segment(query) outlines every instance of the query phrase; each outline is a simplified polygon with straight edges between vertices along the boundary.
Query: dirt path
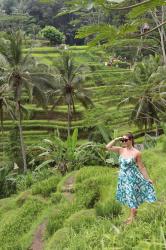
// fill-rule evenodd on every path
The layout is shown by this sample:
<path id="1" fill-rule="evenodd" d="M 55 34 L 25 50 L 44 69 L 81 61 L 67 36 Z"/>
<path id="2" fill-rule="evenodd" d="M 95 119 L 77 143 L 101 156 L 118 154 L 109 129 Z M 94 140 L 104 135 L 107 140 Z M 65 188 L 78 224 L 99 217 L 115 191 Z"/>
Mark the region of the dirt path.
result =
<path id="1" fill-rule="evenodd" d="M 33 242 L 32 243 L 31 250 L 44 250 L 43 238 L 47 224 L 47 220 L 46 220 L 41 224 L 40 224 L 34 236 Z M 74 198 L 73 190 L 74 191 L 75 176 L 69 176 L 64 183 L 64 185 L 62 189 L 62 192 L 68 201 L 72 202 Z"/>
<path id="2" fill-rule="evenodd" d="M 68 201 L 72 202 L 74 198 L 74 192 L 73 194 L 74 190 L 75 176 L 71 176 L 68 178 L 67 179 L 64 184 L 64 188 L 63 186 L 62 191 L 64 195 Z"/>
<path id="3" fill-rule="evenodd" d="M 41 224 L 39 226 L 35 234 L 31 249 L 32 250 L 41 250 L 45 249 L 43 247 L 43 237 L 46 227 L 47 223 L 46 221 Z"/>

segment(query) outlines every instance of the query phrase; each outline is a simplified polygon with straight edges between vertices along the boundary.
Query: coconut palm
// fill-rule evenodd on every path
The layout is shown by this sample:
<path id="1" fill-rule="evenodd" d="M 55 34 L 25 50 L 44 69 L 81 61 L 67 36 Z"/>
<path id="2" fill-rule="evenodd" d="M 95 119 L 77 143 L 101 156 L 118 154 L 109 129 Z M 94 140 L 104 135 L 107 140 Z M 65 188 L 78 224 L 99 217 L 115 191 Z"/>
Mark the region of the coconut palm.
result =
<path id="1" fill-rule="evenodd" d="M 8 84 L 4 84 L 0 86 L 0 115 L 1 127 L 2 135 L 3 137 L 4 126 L 3 128 L 4 112 L 8 113 L 13 120 L 15 120 L 15 116 L 14 111 L 15 103 L 12 99 L 10 95 L 9 96 L 10 90 Z"/>
<path id="2" fill-rule="evenodd" d="M 67 110 L 68 118 L 67 116 L 68 124 L 68 135 L 70 135 L 72 116 L 72 115 L 75 111 L 75 103 L 76 99 L 78 101 L 86 108 L 93 106 L 93 104 L 91 100 L 87 94 L 87 91 L 83 88 L 83 84 L 85 80 L 85 76 L 84 76 L 83 72 L 85 72 L 85 66 L 77 64 L 71 52 L 63 52 L 60 57 L 59 60 L 54 63 L 55 68 L 57 73 L 59 76 L 59 81 L 54 85 L 54 89 L 51 90 L 47 93 L 51 96 L 55 96 L 56 98 L 54 101 L 52 109 L 54 109 L 57 104 L 58 106 L 58 103 L 63 102 L 67 105 Z"/>
<path id="3" fill-rule="evenodd" d="M 127 96 L 119 103 L 118 108 L 125 104 L 131 104 L 134 106 L 132 110 L 131 114 L 129 118 L 129 123 L 133 122 L 140 128 L 144 127 L 145 131 L 152 128 L 153 124 L 155 124 L 157 128 L 160 123 L 160 114 L 165 113 L 166 109 L 166 104 L 165 93 L 166 85 L 163 84 L 161 80 L 161 76 L 159 73 L 159 68 L 160 61 L 158 57 L 153 57 L 151 55 L 149 59 L 145 59 L 141 62 L 135 65 L 133 73 L 133 80 L 129 84 L 125 85 L 127 92 Z"/>
<path id="4" fill-rule="evenodd" d="M 15 109 L 15 114 L 18 121 L 18 125 L 20 134 L 21 152 L 22 152 L 23 164 L 24 171 L 27 171 L 26 155 L 23 138 L 22 123 L 21 102 L 22 90 L 26 89 L 30 97 L 31 101 L 34 94 L 38 98 L 42 104 L 46 98 L 41 90 L 46 90 L 48 85 L 50 86 L 54 80 L 54 76 L 46 73 L 42 71 L 35 61 L 30 55 L 30 53 L 24 54 L 22 48 L 23 43 L 22 34 L 19 30 L 18 32 L 8 34 L 7 40 L 1 39 L 0 42 L 0 56 L 1 62 L 0 68 L 4 73 L 6 75 L 7 81 L 14 94 L 14 100 L 16 104 Z"/>
<path id="5" fill-rule="evenodd" d="M 15 109 L 16 104 L 14 100 L 13 99 L 11 89 L 10 89 L 8 84 L 4 83 L 1 85 L 0 86 L 0 119 L 1 125 L 2 139 L 4 136 L 4 124 L 3 126 L 4 118 L 4 114 L 7 114 L 13 121 L 13 123 L 15 123 L 17 119 L 14 111 Z M 28 113 L 28 112 L 21 104 L 21 112 L 24 113 Z M 4 152 L 4 146 L 2 143 L 2 152 Z"/>
<path id="6" fill-rule="evenodd" d="M 0 85 L 0 119 L 1 127 L 2 139 L 4 135 L 4 128 L 3 124 L 4 118 L 4 112 L 8 113 L 11 118 L 12 119 L 14 120 L 15 119 L 14 110 L 15 104 L 9 95 L 9 87 L 8 85 L 3 83 L 4 84 Z M 2 151 L 4 154 L 4 144 L 2 144 Z M 2 81 L 2 78 L 1 79 Z"/>

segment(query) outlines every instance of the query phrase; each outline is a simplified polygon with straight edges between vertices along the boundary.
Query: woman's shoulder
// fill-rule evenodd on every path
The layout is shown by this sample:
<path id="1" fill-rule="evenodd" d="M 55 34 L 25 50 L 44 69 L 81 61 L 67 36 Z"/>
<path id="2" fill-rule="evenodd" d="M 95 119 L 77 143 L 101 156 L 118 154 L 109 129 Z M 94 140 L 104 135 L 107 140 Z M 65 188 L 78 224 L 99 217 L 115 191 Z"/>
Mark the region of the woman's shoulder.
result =
<path id="1" fill-rule="evenodd" d="M 136 156 L 140 156 L 141 155 L 141 151 L 137 150 L 139 149 L 134 148 L 135 154 Z"/>

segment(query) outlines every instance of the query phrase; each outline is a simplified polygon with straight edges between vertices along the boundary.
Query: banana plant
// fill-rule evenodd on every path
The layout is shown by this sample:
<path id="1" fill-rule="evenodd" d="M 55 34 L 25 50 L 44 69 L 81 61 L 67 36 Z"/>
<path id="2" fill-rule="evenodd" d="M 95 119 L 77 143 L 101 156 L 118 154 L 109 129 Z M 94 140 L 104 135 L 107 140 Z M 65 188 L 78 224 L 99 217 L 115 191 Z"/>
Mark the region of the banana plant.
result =
<path id="1" fill-rule="evenodd" d="M 48 139 L 44 139 L 41 146 L 33 147 L 32 146 L 31 151 L 36 151 L 38 152 L 29 163 L 30 165 L 35 166 L 35 170 L 37 171 L 44 167 L 48 166 L 52 166 L 60 170 L 61 173 L 64 174 L 69 170 L 72 164 L 75 164 L 75 152 L 77 144 L 78 138 L 78 129 L 76 128 L 71 136 L 68 136 L 66 141 L 64 141 L 58 136 L 56 134 L 52 140 Z M 36 163 L 40 163 L 37 165 L 36 167 Z"/>

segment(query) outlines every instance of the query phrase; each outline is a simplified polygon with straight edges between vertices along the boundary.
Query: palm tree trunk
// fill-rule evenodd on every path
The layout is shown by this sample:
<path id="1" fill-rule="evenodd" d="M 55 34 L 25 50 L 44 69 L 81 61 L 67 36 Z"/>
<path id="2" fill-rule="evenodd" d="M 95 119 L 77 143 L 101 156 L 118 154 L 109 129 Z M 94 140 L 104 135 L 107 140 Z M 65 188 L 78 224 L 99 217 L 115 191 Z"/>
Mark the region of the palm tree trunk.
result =
<path id="1" fill-rule="evenodd" d="M 3 140 L 4 133 L 3 120 L 3 106 L 2 108 L 3 103 L 1 106 L 0 112 L 1 122 L 1 128 L 2 142 Z M 4 143 L 2 143 L 2 151 L 4 157 Z"/>
<path id="2" fill-rule="evenodd" d="M 68 104 L 68 136 L 70 136 L 71 126 L 71 104 Z"/>
<path id="3" fill-rule="evenodd" d="M 23 162 L 23 169 L 25 173 L 27 171 L 27 167 L 26 156 L 25 147 L 23 137 L 22 125 L 21 114 L 21 110 L 20 101 L 18 101 L 18 105 L 19 111 L 18 109 L 19 121 L 18 125 L 19 129 L 20 139 L 21 150 Z"/>
<path id="4" fill-rule="evenodd" d="M 164 31 L 163 33 L 164 30 L 162 26 L 160 33 L 161 47 L 162 48 L 163 60 L 163 61 L 166 66 L 166 53 L 165 48 L 164 35 Z"/>
<path id="5" fill-rule="evenodd" d="M 145 135 L 147 132 L 147 122 L 145 122 Z"/>
<path id="6" fill-rule="evenodd" d="M 163 60 L 164 64 L 166 65 L 166 56 L 165 41 L 165 31 L 163 26 L 162 26 L 158 28 L 158 31 L 160 36 L 161 52 L 162 50 Z M 165 20 L 164 21 L 165 17 L 165 6 L 162 6 L 161 9 L 161 22 L 158 16 L 157 15 L 156 11 L 152 12 L 151 10 L 151 14 L 154 21 L 157 26 L 164 22 Z"/>
<path id="7" fill-rule="evenodd" d="M 160 34 L 161 44 L 163 56 L 163 60 L 165 65 L 166 65 L 166 56 L 165 41 L 165 31 L 163 25 L 161 28 Z M 164 21 L 165 17 L 165 6 L 162 6 L 162 23 Z"/>
<path id="8" fill-rule="evenodd" d="M 159 129 L 160 123 L 160 119 L 159 122 L 156 122 L 156 137 L 159 136 Z"/>

